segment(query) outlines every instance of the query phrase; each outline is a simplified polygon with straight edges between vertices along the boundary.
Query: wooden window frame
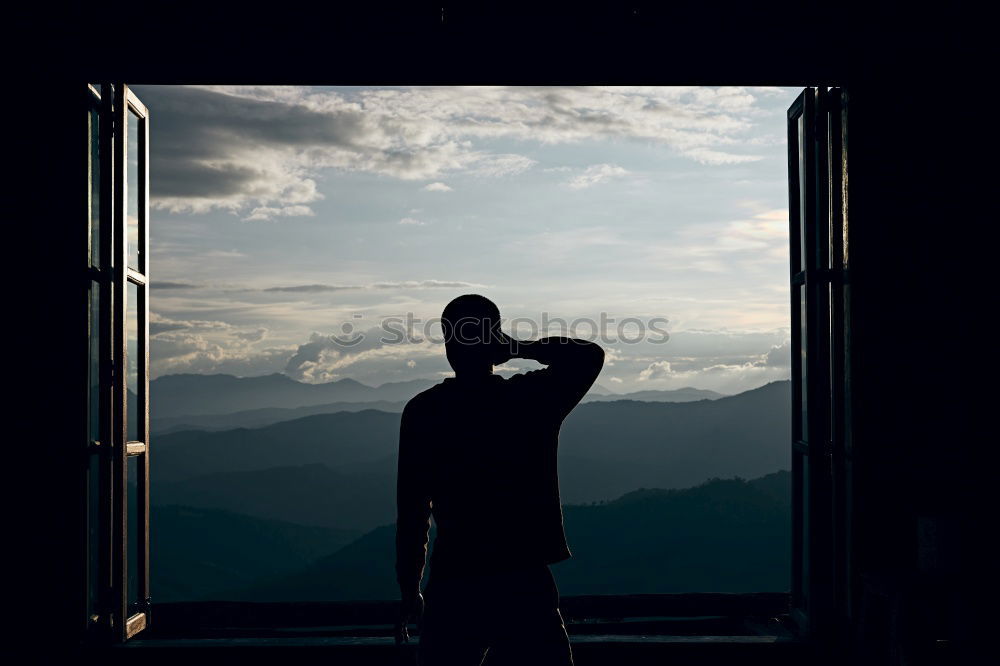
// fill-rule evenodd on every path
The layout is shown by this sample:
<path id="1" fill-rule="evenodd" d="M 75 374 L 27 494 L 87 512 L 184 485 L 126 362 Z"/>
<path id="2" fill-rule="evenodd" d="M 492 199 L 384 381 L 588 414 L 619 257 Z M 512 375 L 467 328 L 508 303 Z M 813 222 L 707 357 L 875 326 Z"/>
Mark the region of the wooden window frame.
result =
<path id="1" fill-rule="evenodd" d="M 851 614 L 850 519 L 851 503 L 850 312 L 847 187 L 847 91 L 842 88 L 806 88 L 788 109 L 788 150 L 792 368 L 792 616 L 803 635 L 823 640 L 833 636 Z"/>
<path id="2" fill-rule="evenodd" d="M 87 595 L 96 592 L 98 610 L 87 619 L 91 637 L 96 643 L 125 642 L 150 625 L 149 526 L 149 282 L 148 278 L 149 162 L 149 111 L 125 83 L 103 83 L 99 89 L 88 84 L 88 94 L 99 101 L 101 111 L 100 266 L 88 266 L 88 279 L 100 288 L 100 374 L 98 395 L 101 438 L 89 443 L 90 454 L 99 456 L 98 498 L 88 497 L 86 507 L 97 501 L 101 524 L 98 544 L 88 543 L 88 558 L 98 558 L 99 580 L 87 579 Z M 129 285 L 135 286 L 137 326 L 133 364 L 137 375 L 135 394 L 136 439 L 129 439 L 128 333 Z M 138 532 L 132 535 L 136 552 L 135 602 L 129 600 L 129 459 L 137 460 L 135 524 Z M 128 266 L 128 199 L 130 187 L 137 187 L 138 266 Z M 137 117 L 138 136 L 136 141 L 138 177 L 136 184 L 128 181 L 129 113 Z"/>

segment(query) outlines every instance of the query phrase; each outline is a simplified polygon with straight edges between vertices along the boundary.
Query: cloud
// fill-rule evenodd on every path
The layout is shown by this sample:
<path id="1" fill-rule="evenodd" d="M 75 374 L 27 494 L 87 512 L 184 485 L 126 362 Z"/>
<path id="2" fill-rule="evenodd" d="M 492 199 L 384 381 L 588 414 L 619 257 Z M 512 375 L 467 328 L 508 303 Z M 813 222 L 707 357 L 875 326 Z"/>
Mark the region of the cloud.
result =
<path id="1" fill-rule="evenodd" d="M 437 192 L 450 192 L 454 189 L 442 182 L 433 182 L 421 188 L 426 191 Z"/>
<path id="2" fill-rule="evenodd" d="M 415 218 L 409 217 L 405 217 L 400 219 L 398 223 L 399 225 L 410 226 L 425 226 L 426 223 Z"/>
<path id="3" fill-rule="evenodd" d="M 243 218 L 244 221 L 269 220 L 278 217 L 293 217 L 314 216 L 315 214 L 309 206 L 301 205 L 293 205 L 289 206 L 275 207 L 264 206 L 254 208 L 249 215 Z"/>
<path id="4" fill-rule="evenodd" d="M 232 325 L 226 322 L 217 320 L 177 320 L 165 317 L 155 312 L 151 312 L 149 324 L 150 335 L 154 336 L 162 332 L 177 330 L 198 330 L 202 331 L 211 330 L 230 330 L 234 328 Z"/>
<path id="5" fill-rule="evenodd" d="M 480 156 L 472 162 L 471 166 L 468 170 L 472 175 L 497 178 L 519 174 L 531 168 L 537 161 L 521 155 L 511 154 Z"/>
<path id="6" fill-rule="evenodd" d="M 650 364 L 639 373 L 639 380 L 644 381 L 667 378 L 673 374 L 672 368 L 670 362 L 666 361 L 659 361 Z"/>
<path id="7" fill-rule="evenodd" d="M 352 90 L 247 86 L 139 86 L 139 93 L 157 115 L 151 127 L 153 145 L 151 169 L 152 205 L 173 212 L 200 213 L 215 209 L 232 211 L 251 221 L 312 214 L 311 204 L 322 199 L 315 177 L 324 169 L 365 172 L 404 180 L 433 179 L 456 172 L 495 179 L 521 174 L 536 163 L 525 155 L 493 152 L 485 147 L 500 139 L 547 144 L 573 143 L 585 140 L 634 140 L 659 144 L 686 158 L 708 165 L 736 164 L 760 159 L 751 133 L 761 112 L 755 105 L 758 97 L 771 95 L 771 90 L 734 87 L 430 87 Z M 436 180 L 424 189 L 444 192 L 442 181 Z"/>
<path id="8" fill-rule="evenodd" d="M 445 363 L 443 347 L 424 339 L 408 341 L 380 327 L 372 327 L 364 331 L 343 330 L 336 336 L 326 335 L 316 332 L 312 333 L 308 342 L 300 345 L 289 359 L 284 369 L 284 373 L 297 380 L 312 383 L 332 381 L 343 376 L 344 371 L 350 368 L 350 376 L 359 380 L 363 377 L 378 377 L 377 383 L 382 383 L 390 377 L 413 369 L 416 365 L 414 358 L 436 359 L 437 363 L 430 363 L 428 371 L 433 370 Z"/>
<path id="9" fill-rule="evenodd" d="M 791 357 L 790 340 L 786 340 L 782 344 L 773 346 L 766 354 L 764 360 L 764 364 L 770 367 L 787 368 L 791 368 Z"/>
<path id="10" fill-rule="evenodd" d="M 211 250 L 201 255 L 207 258 L 242 258 L 246 256 L 245 254 L 237 250 L 234 249 L 230 250 Z"/>
<path id="11" fill-rule="evenodd" d="M 153 376 L 182 372 L 211 373 L 227 373 L 242 376 L 250 376 L 280 372 L 293 350 L 279 347 L 256 350 L 249 349 L 248 343 L 241 345 L 232 340 L 221 342 L 213 340 L 201 334 L 182 331 L 177 331 L 150 337 L 150 348 Z"/>
<path id="12" fill-rule="evenodd" d="M 685 154 L 701 164 L 712 165 L 736 164 L 758 161 L 763 157 L 755 155 L 737 154 L 700 147 L 687 150 Z"/>
<path id="13" fill-rule="evenodd" d="M 462 281 L 448 281 L 430 279 L 426 280 L 383 281 L 366 284 L 345 284 L 341 285 L 315 284 L 287 285 L 268 287 L 258 290 L 262 292 L 295 293 L 324 293 L 351 290 L 382 290 L 405 289 L 475 289 L 484 288 L 488 285 Z"/>
<path id="14" fill-rule="evenodd" d="M 267 292 L 304 293 L 321 293 L 362 288 L 355 285 L 336 285 L 314 284 L 306 284 L 304 285 L 278 286 L 265 288 L 260 291 Z"/>
<path id="15" fill-rule="evenodd" d="M 459 281 L 422 280 L 418 281 L 390 281 L 373 283 L 370 287 L 376 289 L 416 289 L 429 288 L 470 289 L 485 288 L 486 285 L 475 283 Z"/>
<path id="16" fill-rule="evenodd" d="M 267 335 L 269 329 L 261 327 L 251 331 L 236 332 L 236 337 L 247 342 L 255 343 L 263 340 Z"/>
<path id="17" fill-rule="evenodd" d="M 198 286 L 194 284 L 182 282 L 158 281 L 152 281 L 150 284 L 150 289 L 169 290 L 194 289 L 198 288 Z"/>
<path id="18" fill-rule="evenodd" d="M 572 189 L 584 189 L 607 181 L 625 176 L 629 173 L 627 170 L 617 165 L 604 163 L 588 166 L 583 172 L 568 181 L 568 186 Z"/>
<path id="19" fill-rule="evenodd" d="M 269 331 L 266 327 L 243 328 L 223 321 L 190 319 L 173 319 L 150 312 L 150 354 L 152 375 L 157 376 L 173 372 L 229 372 L 235 374 L 267 374 L 281 369 L 294 349 L 276 347 L 261 349 L 254 347 L 268 336 Z"/>

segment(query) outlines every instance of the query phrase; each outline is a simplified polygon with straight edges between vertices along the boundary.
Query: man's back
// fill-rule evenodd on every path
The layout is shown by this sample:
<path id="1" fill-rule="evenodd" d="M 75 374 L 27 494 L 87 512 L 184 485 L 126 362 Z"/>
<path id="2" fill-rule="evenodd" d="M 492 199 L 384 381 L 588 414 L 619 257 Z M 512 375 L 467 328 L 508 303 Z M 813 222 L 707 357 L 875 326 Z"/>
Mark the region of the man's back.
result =
<path id="1" fill-rule="evenodd" d="M 558 590 L 547 565 L 570 557 L 564 536 L 557 473 L 558 434 L 561 423 L 594 382 L 603 365 L 604 351 L 594 343 L 564 338 L 547 338 L 534 342 L 513 341 L 499 330 L 499 309 L 483 296 L 465 295 L 451 301 L 442 315 L 446 354 L 457 375 L 415 397 L 405 407 L 401 421 L 397 485 L 396 571 L 401 593 L 401 616 L 396 632 L 398 641 L 407 640 L 407 621 L 422 608 L 420 588 L 432 512 L 438 526 L 419 653 L 422 664 L 478 663 L 488 650 L 520 664 L 545 654 L 547 664 L 572 664 L 571 648 L 558 607 Z M 512 358 L 532 359 L 548 367 L 506 379 L 493 374 L 493 368 Z M 485 605 L 501 614 L 485 624 L 477 622 L 475 608 Z M 496 620 L 509 615 L 517 619 L 516 627 Z"/>
<path id="2" fill-rule="evenodd" d="M 557 388 L 545 371 L 536 371 L 506 379 L 493 374 L 483 381 L 472 382 L 450 379 L 414 398 L 405 410 L 402 438 L 415 449 L 407 454 L 415 463 L 401 475 L 404 479 L 418 473 L 427 485 L 437 530 L 432 567 L 443 575 L 472 571 L 494 571 L 529 563 L 554 563 L 570 556 L 564 537 L 557 471 L 558 430 L 566 413 L 551 402 Z"/>

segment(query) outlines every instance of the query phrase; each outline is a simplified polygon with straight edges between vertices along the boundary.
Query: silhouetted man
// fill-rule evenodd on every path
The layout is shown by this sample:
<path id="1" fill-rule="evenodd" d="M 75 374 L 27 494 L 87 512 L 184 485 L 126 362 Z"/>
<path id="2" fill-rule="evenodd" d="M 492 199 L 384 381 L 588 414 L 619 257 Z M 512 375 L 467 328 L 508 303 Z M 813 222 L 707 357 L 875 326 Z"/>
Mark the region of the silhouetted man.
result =
<path id="1" fill-rule="evenodd" d="M 524 664 L 572 664 L 571 649 L 558 605 L 558 592 L 548 565 L 571 557 L 564 534 L 557 473 L 557 443 L 561 422 L 588 391 L 603 366 L 604 352 L 598 344 L 554 336 L 532 342 L 516 341 L 501 333 L 499 309 L 485 297 L 465 294 L 448 303 L 442 315 L 447 357 L 456 375 L 410 399 L 402 414 L 397 485 L 396 571 L 403 601 L 396 640 L 408 640 L 406 622 L 424 611 L 418 655 L 422 664 L 479 664 L 488 651 L 490 665 L 501 661 Z M 513 358 L 533 359 L 548 367 L 503 379 L 492 368 Z M 426 609 L 420 590 L 432 513 L 437 527 L 426 593 Z"/>

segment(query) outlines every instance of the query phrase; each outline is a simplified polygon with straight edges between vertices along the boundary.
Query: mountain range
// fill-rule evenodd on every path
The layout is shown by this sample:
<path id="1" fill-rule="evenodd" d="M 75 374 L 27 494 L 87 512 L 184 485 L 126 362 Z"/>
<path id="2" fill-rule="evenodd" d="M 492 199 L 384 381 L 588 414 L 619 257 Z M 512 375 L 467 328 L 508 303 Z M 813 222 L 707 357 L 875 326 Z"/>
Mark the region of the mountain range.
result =
<path id="1" fill-rule="evenodd" d="M 173 374 L 161 376 L 150 382 L 151 407 L 154 411 L 154 419 L 189 415 L 216 415 L 265 408 L 292 408 L 336 402 L 403 401 L 438 382 L 424 379 L 387 383 L 374 388 L 349 378 L 317 384 L 299 382 L 281 373 L 252 377 L 236 377 L 231 375 Z"/>
<path id="2" fill-rule="evenodd" d="M 157 379 L 152 390 L 157 412 L 151 485 L 154 595 L 160 600 L 227 599 L 240 600 L 378 599 L 396 597 L 392 566 L 396 463 L 400 412 L 407 399 L 432 383 L 407 382 L 371 387 L 349 380 L 309 386 L 280 375 L 246 379 L 224 376 L 173 375 Z M 781 380 L 731 397 L 692 389 L 613 394 L 598 385 L 566 419 L 560 431 L 559 472 L 566 528 L 574 558 L 553 567 L 563 594 L 604 594 L 699 591 L 775 591 L 787 588 L 789 545 L 789 474 L 790 454 L 790 382 Z"/>
<path id="3" fill-rule="evenodd" d="M 392 516 L 400 414 L 369 410 L 315 415 L 253 429 L 237 429 L 218 432 L 182 431 L 157 437 L 152 501 L 241 511 L 247 505 L 260 504 L 258 516 L 326 527 L 369 529 Z M 579 405 L 564 422 L 560 436 L 559 468 L 563 502 L 578 503 L 611 499 L 639 487 L 675 488 L 691 486 L 711 477 L 754 477 L 789 467 L 789 382 L 775 382 L 735 396 L 689 403 L 659 403 L 628 401 L 596 402 Z"/>
<path id="4" fill-rule="evenodd" d="M 243 588 L 278 576 L 289 575 L 340 549 L 359 537 L 359 532 L 311 527 L 238 513 L 185 506 L 155 506 L 151 507 L 151 582 L 153 594 L 158 601 L 175 601 L 213 598 L 228 590 Z"/>
<path id="5" fill-rule="evenodd" d="M 675 490 L 652 489 L 635 491 L 607 503 L 564 507 L 565 529 L 573 557 L 552 567 L 562 595 L 648 593 L 785 591 L 788 587 L 790 552 L 790 473 L 778 472 L 750 481 L 739 479 L 714 479 L 691 488 Z M 389 599 L 398 597 L 394 571 L 394 527 L 386 524 L 368 532 L 355 541 L 293 573 L 220 593 L 225 600 L 294 601 Z M 515 521 L 509 538 L 517 538 Z"/>
<path id="6" fill-rule="evenodd" d="M 221 430 L 239 428 L 254 428 L 316 414 L 373 409 L 390 412 L 401 412 L 407 400 L 436 382 L 429 380 L 415 380 L 372 387 L 347 379 L 320 384 L 306 384 L 278 374 L 261 377 L 241 378 L 228 375 L 192 375 L 166 375 L 151 382 L 151 430 L 156 434 L 165 434 L 182 430 Z M 684 402 L 724 397 L 717 392 L 689 387 L 672 390 L 649 390 L 617 395 L 596 383 L 582 402 L 620 400 L 624 399 L 658 402 Z M 332 402 L 315 402 L 328 395 L 337 395 L 338 399 Z M 234 404 L 238 404 L 243 408 L 232 412 Z M 252 406 L 263 402 L 270 406 Z"/>

